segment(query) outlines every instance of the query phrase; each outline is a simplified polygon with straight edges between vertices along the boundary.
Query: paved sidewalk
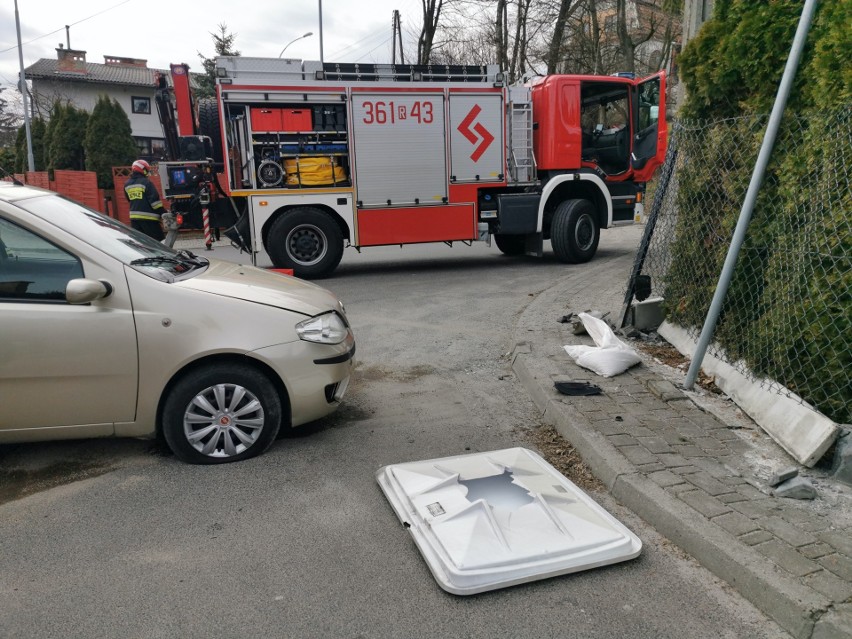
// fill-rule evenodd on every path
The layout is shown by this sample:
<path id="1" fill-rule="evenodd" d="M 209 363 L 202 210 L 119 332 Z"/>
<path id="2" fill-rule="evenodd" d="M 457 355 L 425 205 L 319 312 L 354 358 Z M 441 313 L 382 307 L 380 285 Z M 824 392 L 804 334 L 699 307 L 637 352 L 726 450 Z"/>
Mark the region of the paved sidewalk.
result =
<path id="1" fill-rule="evenodd" d="M 852 522 L 849 517 L 850 489 L 818 477 L 815 483 L 821 497 L 811 502 L 775 497 L 766 482 L 773 469 L 764 454 L 768 439 L 756 428 L 745 428 L 733 418 L 722 420 L 698 406 L 702 399 L 675 389 L 645 363 L 613 378 L 603 378 L 575 365 L 561 347 L 569 343 L 593 344 L 588 336 L 574 336 L 569 325 L 556 321 L 567 312 L 594 308 L 618 316 L 623 288 L 633 257 L 611 261 L 589 280 L 567 266 L 565 277 L 538 296 L 519 318 L 512 366 L 544 416 L 573 445 L 611 494 L 745 597 L 795 637 L 819 639 L 852 637 Z M 588 380 L 604 389 L 602 396 L 568 397 L 556 393 L 552 383 L 558 380 Z M 778 464 L 797 465 L 777 447 Z"/>

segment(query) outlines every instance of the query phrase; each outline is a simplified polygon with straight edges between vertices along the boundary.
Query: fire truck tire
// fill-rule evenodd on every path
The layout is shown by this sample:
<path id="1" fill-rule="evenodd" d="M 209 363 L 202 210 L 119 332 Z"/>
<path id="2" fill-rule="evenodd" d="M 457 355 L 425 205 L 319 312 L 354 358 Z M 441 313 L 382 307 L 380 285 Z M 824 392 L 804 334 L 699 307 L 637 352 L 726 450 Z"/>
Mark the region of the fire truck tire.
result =
<path id="1" fill-rule="evenodd" d="M 330 216 L 320 210 L 309 207 L 298 207 L 285 212 L 272 223 L 267 239 L 267 250 L 276 267 L 292 269 L 296 277 L 307 279 L 321 278 L 330 274 L 337 266 L 342 258 L 343 248 L 343 238 L 340 228 Z"/>
<path id="2" fill-rule="evenodd" d="M 554 253 L 559 261 L 566 263 L 581 263 L 590 261 L 595 254 L 599 243 L 600 231 L 597 221 L 597 213 L 595 207 L 590 201 L 583 199 L 565 200 L 558 206 L 554 214 L 551 226 L 551 241 Z"/>
<path id="3" fill-rule="evenodd" d="M 219 118 L 218 107 L 215 98 L 203 98 L 198 101 L 198 110 L 199 132 L 202 135 L 207 136 L 211 139 L 213 156 L 214 162 L 219 163 L 223 162 L 222 145 L 222 136 Z"/>
<path id="4" fill-rule="evenodd" d="M 282 421 L 282 401 L 275 387 L 265 374 L 249 365 L 231 363 L 216 364 L 192 371 L 178 380 L 172 387 L 163 406 L 162 423 L 164 438 L 176 457 L 185 462 L 199 464 L 217 464 L 243 460 L 264 452 L 276 438 Z"/>
<path id="5" fill-rule="evenodd" d="M 497 248 L 504 254 L 508 256 L 514 256 L 523 254 L 525 249 L 525 236 L 521 235 L 504 235 L 496 234 L 494 237 Z"/>

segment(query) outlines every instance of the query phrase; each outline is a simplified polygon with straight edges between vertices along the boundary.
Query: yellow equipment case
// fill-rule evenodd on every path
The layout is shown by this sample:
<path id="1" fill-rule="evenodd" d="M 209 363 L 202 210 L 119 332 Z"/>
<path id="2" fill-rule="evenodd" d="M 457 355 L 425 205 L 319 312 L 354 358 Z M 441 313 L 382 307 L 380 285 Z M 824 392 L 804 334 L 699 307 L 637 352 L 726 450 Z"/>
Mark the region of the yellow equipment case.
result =
<path id="1" fill-rule="evenodd" d="M 343 167 L 332 157 L 306 157 L 286 159 L 283 163 L 286 174 L 286 184 L 290 186 L 326 186 L 339 185 L 348 181 L 347 175 Z"/>

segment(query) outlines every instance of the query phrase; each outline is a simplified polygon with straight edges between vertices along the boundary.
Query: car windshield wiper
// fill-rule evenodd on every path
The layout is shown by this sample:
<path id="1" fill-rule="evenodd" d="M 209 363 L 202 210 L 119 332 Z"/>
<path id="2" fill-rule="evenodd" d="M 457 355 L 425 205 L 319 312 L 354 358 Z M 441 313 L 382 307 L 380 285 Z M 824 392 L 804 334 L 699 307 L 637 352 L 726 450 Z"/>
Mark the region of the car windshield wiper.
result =
<path id="1" fill-rule="evenodd" d="M 180 265 L 184 263 L 180 260 L 166 256 L 152 256 L 136 259 L 130 262 L 130 265 L 151 265 L 163 263 L 177 264 Z"/>
<path id="2" fill-rule="evenodd" d="M 198 256 L 192 252 L 184 249 L 177 250 L 178 255 L 188 261 L 196 265 L 205 266 L 209 264 L 209 260 L 206 258 Z"/>

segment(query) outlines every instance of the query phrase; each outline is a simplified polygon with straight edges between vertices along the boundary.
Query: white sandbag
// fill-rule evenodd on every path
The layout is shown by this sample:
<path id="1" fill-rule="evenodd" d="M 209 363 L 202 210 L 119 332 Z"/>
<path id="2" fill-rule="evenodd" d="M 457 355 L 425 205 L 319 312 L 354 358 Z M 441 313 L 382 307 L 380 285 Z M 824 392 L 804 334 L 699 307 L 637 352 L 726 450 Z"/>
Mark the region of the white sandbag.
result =
<path id="1" fill-rule="evenodd" d="M 604 377 L 610 377 L 620 374 L 642 360 L 634 350 L 617 338 L 608 325 L 602 320 L 585 313 L 580 313 L 579 317 L 597 346 L 573 345 L 567 345 L 563 347 L 568 354 L 580 366 L 588 369 Z"/>

